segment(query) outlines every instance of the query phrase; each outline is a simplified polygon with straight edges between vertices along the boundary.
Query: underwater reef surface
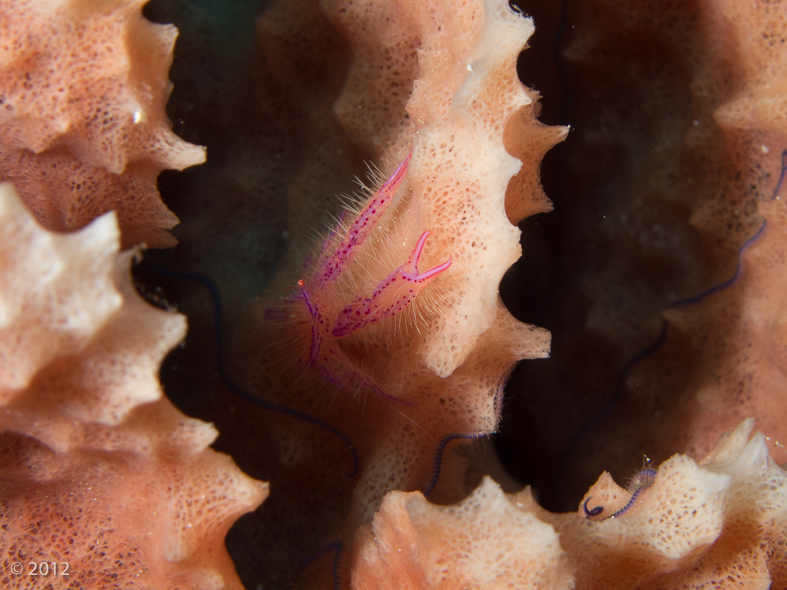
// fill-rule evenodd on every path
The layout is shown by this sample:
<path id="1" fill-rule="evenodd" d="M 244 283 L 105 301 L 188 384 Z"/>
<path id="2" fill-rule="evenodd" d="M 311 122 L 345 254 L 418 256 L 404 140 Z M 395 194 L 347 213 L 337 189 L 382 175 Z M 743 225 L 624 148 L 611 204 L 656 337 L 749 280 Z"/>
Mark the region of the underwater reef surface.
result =
<path id="1" fill-rule="evenodd" d="M 179 137 L 208 149 L 206 165 L 159 175 L 160 198 L 182 220 L 171 232 L 181 243 L 168 250 L 148 251 L 134 278 L 148 300 L 189 315 L 189 335 L 161 366 L 164 390 L 185 414 L 215 423 L 220 435 L 213 448 L 230 454 L 246 474 L 271 483 L 271 496 L 232 530 L 226 542 L 245 587 L 353 585 L 469 586 L 591 587 L 687 585 L 698 588 L 721 570 L 753 587 L 782 583 L 783 480 L 784 440 L 784 214 L 779 184 L 784 164 L 784 7 L 778 2 L 691 1 L 520 3 L 519 10 L 534 17 L 536 32 L 503 3 L 381 2 L 183 2 L 155 0 L 144 8 L 147 18 L 179 28 L 166 114 Z M 82 227 L 103 210 L 117 209 L 124 244 L 169 245 L 172 217 L 162 209 L 151 183 L 161 169 L 189 165 L 168 155 L 168 148 L 200 159 L 202 151 L 173 137 L 163 112 L 173 28 L 159 45 L 118 62 L 151 77 L 143 83 L 112 73 L 100 103 L 95 81 L 70 101 L 93 115 L 44 118 L 36 128 L 57 130 L 36 144 L 21 131 L 48 103 L 26 103 L 41 78 L 8 42 L 3 66 L 2 179 L 12 180 L 45 227 L 60 231 Z M 707 495 L 686 504 L 706 532 L 679 548 L 663 543 L 673 524 L 648 529 L 647 522 L 665 499 L 696 483 Z M 41 179 L 40 164 L 66 157 L 60 171 L 95 169 L 122 193 L 96 205 L 96 184 L 85 199 L 78 176 L 60 196 Z M 396 311 L 383 305 L 394 291 L 380 286 L 400 264 L 406 281 L 442 267 L 411 303 Z M 647 566 L 613 578 L 581 555 L 610 533 L 621 543 L 597 557 L 620 573 L 631 543 L 643 548 Z M 373 219 L 362 204 L 412 151 L 406 174 L 387 211 Z M 608 475 L 579 500 L 602 470 L 618 479 L 636 472 L 645 453 L 661 466 L 646 487 L 617 488 Z M 140 2 L 117 2 L 108 15 L 136 31 L 158 31 L 140 17 Z M 676 451 L 703 458 L 719 435 L 751 415 L 769 438 L 748 439 L 752 426 L 746 421 L 701 466 Z M 510 493 L 529 483 L 540 504 L 555 511 L 581 506 L 576 514 L 556 515 L 539 508 L 527 491 L 508 501 L 484 475 L 491 475 Z M 77 132 L 83 127 L 112 151 L 131 145 L 128 159 L 102 159 Z M 337 331 L 345 306 L 377 313 L 373 322 Z M 524 257 L 499 284 L 518 254 L 516 222 L 551 208 L 540 188 L 542 181 L 556 210 L 521 222 Z M 223 326 L 218 336 L 206 275 L 221 288 Z M 91 13 L 78 3 L 62 2 L 52 9 L 64 23 Z M 247 494 L 217 531 L 264 496 L 249 482 Z M 4 425 L 9 453 L 27 444 L 13 419 Z M 550 341 L 545 329 L 552 331 L 551 358 L 521 362 L 503 396 L 502 387 L 516 359 L 545 355 Z M 156 122 L 169 147 L 144 142 L 147 120 Z M 767 479 L 771 497 L 739 484 L 753 473 Z M 59 464 L 36 451 L 12 469 Z M 440 530 L 418 550 L 410 534 L 424 526 Z M 147 222 L 126 206 L 138 201 L 160 211 Z M 367 238 L 351 241 L 357 219 L 375 220 Z M 485 531 L 507 521 L 524 525 L 492 540 Z M 232 584 L 203 572 L 183 584 Z M 565 131 L 538 123 L 572 126 L 565 143 L 549 150 Z M 145 181 L 127 182 L 142 157 Z M 330 267 L 342 271 L 326 285 L 319 274 Z M 517 561 L 523 550 L 541 558 L 527 566 Z M 35 4 L 9 1 L 2 10 L 26 8 Z M 5 24 L 3 40 L 25 29 Z M 156 54 L 156 68 L 133 66 Z M 65 452 L 39 432 L 41 445 Z M 410 546 L 407 560 L 389 549 Z M 188 570 L 177 550 L 166 554 Z M 40 39 L 61 36 L 42 27 Z M 447 559 L 456 577 L 441 574 Z M 33 161 L 38 172 L 18 171 Z M 477 531 L 463 541 L 457 530 Z"/>
<path id="2" fill-rule="evenodd" d="M 719 432 L 752 415 L 774 440 L 771 450 L 777 463 L 786 463 L 784 423 L 781 272 L 776 270 L 783 246 L 778 212 L 785 143 L 783 18 L 780 3 L 699 2 L 567 3 L 560 22 L 543 7 L 532 7 L 532 14 L 559 33 L 541 46 L 541 64 L 556 52 L 564 58 L 551 74 L 542 75 L 545 95 L 562 97 L 548 113 L 573 126 L 566 143 L 556 148 L 552 179 L 545 167 L 544 184 L 557 209 L 523 225 L 524 259 L 509 281 L 530 279 L 523 299 L 505 298 L 516 315 L 549 328 L 553 335 L 551 360 L 521 364 L 511 380 L 499 445 L 514 476 L 533 484 L 549 508 L 566 510 L 604 468 L 620 479 L 636 471 L 644 454 L 660 462 L 678 451 L 699 456 L 712 446 Z M 528 58 L 524 51 L 520 76 L 530 84 Z M 546 260 L 529 253 L 548 251 Z M 548 452 L 521 452 L 517 449 L 544 449 Z"/>

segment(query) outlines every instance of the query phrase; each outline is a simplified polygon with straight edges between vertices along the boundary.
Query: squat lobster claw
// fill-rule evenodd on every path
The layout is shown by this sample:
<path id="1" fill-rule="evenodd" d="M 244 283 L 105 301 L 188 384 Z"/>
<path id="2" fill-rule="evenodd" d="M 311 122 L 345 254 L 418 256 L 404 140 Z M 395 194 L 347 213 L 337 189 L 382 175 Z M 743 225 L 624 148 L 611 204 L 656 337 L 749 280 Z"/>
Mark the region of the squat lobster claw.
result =
<path id="1" fill-rule="evenodd" d="M 298 282 L 298 295 L 288 301 L 298 305 L 297 314 L 309 322 L 309 350 L 304 359 L 306 366 L 314 367 L 333 385 L 344 388 L 365 388 L 385 399 L 405 404 L 409 403 L 387 394 L 365 367 L 358 366 L 339 344 L 340 339 L 355 333 L 373 323 L 396 316 L 408 307 L 421 291 L 452 265 L 451 255 L 446 261 L 423 272 L 418 268 L 430 231 L 423 231 L 410 255 L 404 263 L 379 282 L 370 295 L 358 295 L 348 303 L 341 300 L 340 278 L 351 266 L 352 262 L 391 203 L 405 177 L 411 156 L 408 155 L 357 215 L 347 230 L 342 234 L 341 223 L 325 241 L 312 271 Z"/>
<path id="2" fill-rule="evenodd" d="M 417 267 L 427 239 L 431 232 L 426 230 L 419 239 L 415 248 L 406 262 L 380 282 L 373 291 L 371 297 L 360 296 L 352 303 L 346 306 L 341 312 L 332 331 L 334 337 L 339 338 L 349 335 L 376 321 L 397 315 L 409 305 L 421 291 L 440 274 L 450 267 L 452 260 L 451 256 L 443 263 L 420 274 Z"/>

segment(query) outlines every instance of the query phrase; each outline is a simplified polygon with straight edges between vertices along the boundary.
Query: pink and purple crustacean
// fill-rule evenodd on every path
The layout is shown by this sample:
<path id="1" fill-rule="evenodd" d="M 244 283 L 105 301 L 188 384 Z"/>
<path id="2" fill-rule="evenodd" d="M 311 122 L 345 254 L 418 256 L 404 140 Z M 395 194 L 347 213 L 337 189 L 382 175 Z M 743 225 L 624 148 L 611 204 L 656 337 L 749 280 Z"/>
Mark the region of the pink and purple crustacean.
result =
<path id="1" fill-rule="evenodd" d="M 411 155 L 409 154 L 364 206 L 346 231 L 341 222 L 326 239 L 315 264 L 297 284 L 298 294 L 289 301 L 305 306 L 311 334 L 308 357 L 304 359 L 306 367 L 316 369 L 333 385 L 346 389 L 366 388 L 384 399 L 404 404 L 408 403 L 387 393 L 368 372 L 356 365 L 339 344 L 340 340 L 355 333 L 373 323 L 396 316 L 407 308 L 422 290 L 452 265 L 452 258 L 424 272 L 419 271 L 418 265 L 430 232 L 423 231 L 407 261 L 380 281 L 370 294 L 360 294 L 350 301 L 336 302 L 341 296 L 337 284 L 363 246 L 393 200 L 406 174 Z"/>

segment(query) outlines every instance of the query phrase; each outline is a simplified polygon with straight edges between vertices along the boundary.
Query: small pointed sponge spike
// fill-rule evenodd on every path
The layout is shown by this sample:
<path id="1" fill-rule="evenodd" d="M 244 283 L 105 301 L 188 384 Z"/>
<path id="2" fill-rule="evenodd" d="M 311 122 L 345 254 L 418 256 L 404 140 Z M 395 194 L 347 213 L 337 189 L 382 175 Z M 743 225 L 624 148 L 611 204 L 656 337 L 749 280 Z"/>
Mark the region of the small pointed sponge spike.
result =
<path id="1" fill-rule="evenodd" d="M 406 308 L 425 287 L 440 274 L 450 267 L 452 260 L 451 256 L 443 263 L 420 274 L 417 267 L 427 239 L 431 232 L 424 231 L 407 261 L 378 284 L 370 297 L 359 297 L 343 309 L 338 318 L 332 332 L 333 337 L 339 338 L 349 335 L 374 322 L 396 315 Z"/>
<path id="2" fill-rule="evenodd" d="M 357 217 L 342 241 L 331 257 L 322 264 L 318 264 L 316 274 L 314 279 L 317 287 L 333 282 L 339 277 L 358 251 L 358 248 L 364 244 L 370 232 L 380 220 L 396 193 L 406 174 L 410 159 L 412 154 L 410 152 L 394 172 L 374 195 Z"/>

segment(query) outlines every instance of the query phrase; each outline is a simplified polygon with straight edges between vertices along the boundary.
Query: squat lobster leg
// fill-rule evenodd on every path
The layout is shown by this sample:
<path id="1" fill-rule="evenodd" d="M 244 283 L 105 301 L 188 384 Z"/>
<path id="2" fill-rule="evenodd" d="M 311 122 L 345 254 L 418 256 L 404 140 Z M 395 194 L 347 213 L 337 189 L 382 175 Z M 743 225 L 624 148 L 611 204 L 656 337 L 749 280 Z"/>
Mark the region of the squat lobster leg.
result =
<path id="1" fill-rule="evenodd" d="M 298 366 L 314 368 L 334 387 L 350 390 L 364 388 L 387 400 L 408 405 L 407 401 L 401 400 L 387 393 L 370 371 L 352 358 L 343 347 L 340 339 L 356 332 L 372 323 L 395 316 L 406 308 L 426 286 L 452 265 L 452 258 L 424 272 L 419 272 L 418 265 L 430 232 L 423 232 L 410 255 L 403 264 L 378 283 L 369 296 L 343 292 L 341 277 L 350 270 L 358 272 L 352 263 L 391 203 L 405 177 L 411 156 L 409 154 L 359 212 L 348 228 L 344 229 L 343 218 L 325 240 L 314 264 L 307 260 L 304 278 L 298 281 L 298 294 L 290 299 L 288 304 L 295 306 L 289 317 L 301 318 L 300 324 L 309 331 L 304 334 L 304 344 L 308 341 L 308 350 L 304 350 Z"/>
<path id="2" fill-rule="evenodd" d="M 317 271 L 314 277 L 314 287 L 318 288 L 333 282 L 341 275 L 350 263 L 359 249 L 365 242 L 375 225 L 379 222 L 396 193 L 406 174 L 411 155 L 408 155 L 374 195 L 355 220 L 334 252 L 327 257 L 325 252 L 328 242 L 323 247 L 324 252 L 317 266 Z"/>

